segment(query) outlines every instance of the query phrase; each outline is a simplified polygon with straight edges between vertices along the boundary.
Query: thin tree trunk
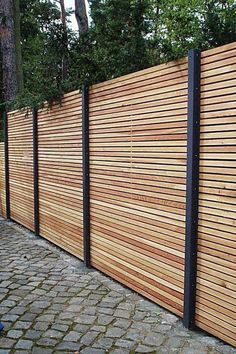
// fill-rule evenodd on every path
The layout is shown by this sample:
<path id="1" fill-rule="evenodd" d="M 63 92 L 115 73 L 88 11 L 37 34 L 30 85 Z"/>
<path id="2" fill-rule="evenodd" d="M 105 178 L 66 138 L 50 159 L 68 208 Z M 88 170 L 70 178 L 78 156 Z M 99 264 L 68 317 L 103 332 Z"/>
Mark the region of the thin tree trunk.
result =
<path id="1" fill-rule="evenodd" d="M 75 14 L 79 29 L 79 34 L 82 35 L 87 32 L 88 28 L 88 19 L 87 15 L 86 8 L 85 0 L 75 0 Z"/>
<path id="2" fill-rule="evenodd" d="M 23 75 L 22 60 L 21 41 L 20 22 L 20 11 L 19 0 L 13 0 L 13 9 L 14 21 L 15 45 L 16 65 L 16 72 L 17 84 L 18 94 L 23 92 Z"/>
<path id="3" fill-rule="evenodd" d="M 4 93 L 4 97 L 5 101 L 10 101 L 15 99 L 17 94 L 16 64 L 15 52 L 14 31 L 13 8 L 13 0 L 0 0 L 0 36 L 1 44 L 2 66 L 3 87 Z"/>
<path id="4" fill-rule="evenodd" d="M 61 19 L 65 35 L 65 48 L 67 52 L 68 46 L 67 27 L 66 22 L 66 12 L 65 7 L 64 0 L 60 0 L 61 14 Z M 68 66 L 68 62 L 66 53 L 63 53 L 62 60 L 62 80 L 64 80 L 67 78 Z"/>

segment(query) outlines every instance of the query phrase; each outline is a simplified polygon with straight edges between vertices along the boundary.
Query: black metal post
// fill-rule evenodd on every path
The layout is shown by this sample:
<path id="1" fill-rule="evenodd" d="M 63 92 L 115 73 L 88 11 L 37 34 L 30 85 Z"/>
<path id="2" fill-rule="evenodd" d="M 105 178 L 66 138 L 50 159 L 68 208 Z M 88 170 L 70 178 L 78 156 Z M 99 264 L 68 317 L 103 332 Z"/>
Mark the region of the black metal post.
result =
<path id="1" fill-rule="evenodd" d="M 37 109 L 33 109 L 32 115 L 33 119 L 33 165 L 34 185 L 34 226 L 35 236 L 39 236 L 39 194 L 38 173 L 38 114 Z"/>
<path id="2" fill-rule="evenodd" d="M 6 110 L 3 114 L 4 126 L 4 144 L 5 164 L 5 188 L 6 208 L 6 218 L 9 222 L 10 218 L 10 190 L 9 171 L 9 154 L 8 135 L 8 116 Z"/>
<path id="3" fill-rule="evenodd" d="M 90 180 L 89 173 L 89 89 L 87 86 L 83 86 L 82 91 L 82 135 L 83 157 L 83 235 L 84 257 L 84 262 L 87 267 L 90 267 L 90 183 L 89 178 Z"/>
<path id="4" fill-rule="evenodd" d="M 199 50 L 195 49 L 189 51 L 188 60 L 188 109 L 187 154 L 187 183 L 186 206 L 186 228 L 185 251 L 185 273 L 184 296 L 184 311 L 183 320 L 184 326 L 190 329 L 195 327 L 195 313 L 196 291 L 197 261 L 197 244 L 198 222 L 198 205 L 199 183 L 199 150 L 200 128 L 200 60 L 201 54 Z"/>

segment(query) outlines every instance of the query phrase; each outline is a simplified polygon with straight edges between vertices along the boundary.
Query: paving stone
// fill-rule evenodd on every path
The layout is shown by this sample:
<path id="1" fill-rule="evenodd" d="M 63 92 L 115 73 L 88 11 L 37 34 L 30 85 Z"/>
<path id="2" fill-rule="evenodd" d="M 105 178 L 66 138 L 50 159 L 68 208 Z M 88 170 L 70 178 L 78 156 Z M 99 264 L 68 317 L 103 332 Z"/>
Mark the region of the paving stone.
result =
<path id="1" fill-rule="evenodd" d="M 130 312 L 125 310 L 121 310 L 117 309 L 114 313 L 114 316 L 117 317 L 121 318 L 128 319 L 130 318 L 131 314 Z"/>
<path id="2" fill-rule="evenodd" d="M 73 342 L 69 342 L 63 341 L 63 342 L 59 344 L 56 348 L 56 349 L 66 351 L 78 351 L 80 349 L 81 345 L 79 343 Z"/>
<path id="3" fill-rule="evenodd" d="M 96 325 L 92 327 L 91 330 L 94 331 L 101 332 L 102 333 L 106 332 L 106 326 L 102 326 Z"/>
<path id="4" fill-rule="evenodd" d="M 85 315 L 81 315 L 79 316 L 75 318 L 74 317 L 74 321 L 79 323 L 82 324 L 93 324 L 95 322 L 96 318 L 96 316 Z M 98 324 L 102 324 L 104 323 L 100 323 Z"/>
<path id="5" fill-rule="evenodd" d="M 234 354 L 236 353 L 236 349 L 233 348 L 228 345 L 220 344 L 222 345 L 217 346 L 216 349 L 220 352 L 218 353 L 225 354 Z"/>
<path id="6" fill-rule="evenodd" d="M 120 338 L 121 336 L 125 334 L 125 330 L 117 327 L 111 327 L 113 328 L 109 328 L 106 333 L 106 337 L 116 338 Z"/>
<path id="7" fill-rule="evenodd" d="M 134 341 L 127 340 L 123 339 L 119 339 L 115 342 L 115 346 L 123 348 L 131 349 L 134 348 L 135 344 L 136 345 Z"/>
<path id="8" fill-rule="evenodd" d="M 40 338 L 37 342 L 38 345 L 43 346 L 47 346 L 45 347 L 50 346 L 55 347 L 55 346 L 58 342 L 59 341 L 53 338 L 49 338 L 43 337 L 45 338 Z"/>
<path id="9" fill-rule="evenodd" d="M 74 305 L 67 306 L 66 311 L 75 313 L 79 313 L 81 311 L 82 307 L 82 306 L 76 304 L 72 304 Z"/>
<path id="10" fill-rule="evenodd" d="M 87 348 L 86 348 L 84 349 L 79 353 L 84 354 L 104 354 L 107 352 L 101 349 Z"/>
<path id="11" fill-rule="evenodd" d="M 122 348 L 117 348 L 113 350 L 109 353 L 114 354 L 130 354 L 130 350 L 128 349 L 129 350 Z"/>
<path id="12" fill-rule="evenodd" d="M 96 311 L 97 313 L 96 307 L 94 307 L 90 306 L 92 307 L 87 307 L 83 310 L 83 314 L 90 315 L 96 315 Z"/>
<path id="13" fill-rule="evenodd" d="M 42 334 L 44 332 L 40 331 L 29 329 L 24 335 L 25 338 L 35 340 L 33 339 L 38 339 Z"/>
<path id="14" fill-rule="evenodd" d="M 46 315 L 42 315 L 37 317 L 37 321 L 48 322 L 53 322 L 55 317 L 55 315 L 48 314 Z"/>
<path id="15" fill-rule="evenodd" d="M 164 313 L 161 315 L 162 319 L 162 323 L 169 324 L 173 324 L 179 321 L 179 318 L 176 316 L 168 313 Z"/>
<path id="16" fill-rule="evenodd" d="M 52 354 L 54 351 L 55 350 L 43 347 L 34 346 L 33 351 L 32 349 L 32 354 Z"/>
<path id="17" fill-rule="evenodd" d="M 27 321 L 23 321 L 17 320 L 19 321 L 15 322 L 14 327 L 14 329 L 28 329 L 31 325 L 32 323 Z"/>
<path id="18" fill-rule="evenodd" d="M 66 298 L 57 296 L 57 298 L 56 296 L 53 300 L 54 303 L 60 303 L 58 304 L 62 303 L 65 303 L 69 300 Z M 82 298 L 81 300 L 83 300 Z"/>
<path id="19" fill-rule="evenodd" d="M 150 353 L 154 354 L 236 354 L 236 350 L 216 339 L 199 331 L 195 333 L 184 328 L 179 318 L 93 269 L 86 269 L 82 263 L 44 240 L 24 231 L 24 233 L 0 221 L 0 310 L 2 314 L 1 320 L 5 326 L 5 330 L 0 338 L 0 354 L 58 354 L 62 353 L 99 354 L 109 353 L 118 354 Z"/>
<path id="20" fill-rule="evenodd" d="M 8 321 L 11 322 L 15 322 L 19 317 L 18 315 L 14 315 L 6 314 L 7 315 L 3 315 L 1 318 L 2 322 Z"/>
<path id="21" fill-rule="evenodd" d="M 140 322 L 136 322 L 132 323 L 131 328 L 132 329 L 148 332 L 151 332 L 151 328 L 152 328 L 151 324 L 144 323 L 139 321 Z"/>
<path id="22" fill-rule="evenodd" d="M 65 341 L 73 342 L 77 342 L 83 334 L 75 331 L 71 331 L 62 339 Z"/>
<path id="23" fill-rule="evenodd" d="M 110 324 L 114 319 L 114 317 L 112 316 L 103 315 L 99 315 L 97 321 L 98 324 L 101 325 L 105 325 L 105 326 Z"/>
<path id="24" fill-rule="evenodd" d="M 48 330 L 44 333 L 42 337 L 53 338 L 61 338 L 65 335 L 64 334 L 63 332 L 51 329 Z"/>
<path id="25" fill-rule="evenodd" d="M 51 328 L 62 332 L 67 332 L 67 331 L 69 327 L 68 325 L 64 324 L 53 324 Z"/>
<path id="26" fill-rule="evenodd" d="M 94 331 L 90 331 L 88 332 L 84 335 L 81 337 L 80 342 L 85 345 L 87 345 L 85 346 L 91 345 L 91 344 L 99 334 L 99 333 Z"/>
<path id="27" fill-rule="evenodd" d="M 47 330 L 50 324 L 47 322 L 36 322 L 33 327 L 35 330 L 43 331 Z"/>
<path id="28" fill-rule="evenodd" d="M 139 330 L 136 330 L 130 329 L 126 332 L 125 337 L 126 339 L 130 339 L 136 341 L 140 341 L 144 339 L 144 335 L 141 334 Z"/>
<path id="29" fill-rule="evenodd" d="M 112 315 L 114 314 L 114 309 L 108 308 L 98 307 L 97 310 L 97 312 L 101 314 Z"/>
<path id="30" fill-rule="evenodd" d="M 188 349 L 183 349 L 181 350 L 181 354 L 207 354 L 208 350 L 204 350 L 200 349 L 201 350 L 196 349 L 192 349 L 190 348 Z"/>
<path id="31" fill-rule="evenodd" d="M 0 337 L 0 348 L 3 349 L 7 349 L 7 348 L 11 349 L 14 345 L 16 341 L 12 339 L 3 337 Z"/>
<path id="32" fill-rule="evenodd" d="M 40 308 L 32 307 L 31 306 L 30 313 L 38 314 L 39 315 L 40 313 L 41 315 L 44 310 Z"/>
<path id="33" fill-rule="evenodd" d="M 26 311 L 26 307 L 20 306 L 18 306 L 14 308 L 9 311 L 9 314 L 16 315 L 23 315 Z"/>
<path id="34" fill-rule="evenodd" d="M 171 325 L 158 324 L 152 327 L 153 331 L 159 332 L 161 333 L 170 332 L 170 331 L 172 327 Z"/>
<path id="35" fill-rule="evenodd" d="M 180 337 L 173 336 L 175 337 L 168 338 L 166 342 L 165 341 L 165 346 L 169 347 L 170 348 L 180 348 L 184 346 L 186 340 L 184 338 Z"/>
<path id="36" fill-rule="evenodd" d="M 16 344 L 15 348 L 18 349 L 30 350 L 32 348 L 33 344 L 34 343 L 30 340 L 26 340 L 20 339 Z"/>
<path id="37" fill-rule="evenodd" d="M 165 339 L 164 335 L 157 333 L 153 334 L 150 334 L 144 339 L 143 344 L 148 345 L 152 345 L 158 347 L 163 343 Z"/>
<path id="38" fill-rule="evenodd" d="M 89 330 L 89 325 L 79 324 L 77 324 L 74 328 L 75 331 L 83 333 L 87 332 L 88 328 Z"/>
<path id="39" fill-rule="evenodd" d="M 5 288 L 9 286 L 12 282 L 10 281 L 2 281 L 1 283 L 1 287 L 4 288 L 5 286 Z"/>
<path id="40" fill-rule="evenodd" d="M 154 349 L 150 347 L 143 345 L 138 345 L 136 349 L 135 348 L 135 353 L 153 353 L 154 351 Z"/>
<path id="41" fill-rule="evenodd" d="M 9 332 L 8 330 L 7 337 L 11 338 L 16 339 L 20 338 L 23 334 L 23 331 L 21 330 L 10 330 Z"/>
<path id="42" fill-rule="evenodd" d="M 136 321 L 136 320 L 139 321 L 143 320 L 146 316 L 146 313 L 141 311 L 137 311 L 133 317 L 131 318 Z"/>
<path id="43" fill-rule="evenodd" d="M 10 307 L 10 308 L 15 306 L 16 304 L 16 302 L 11 300 L 5 300 L 1 302 L 1 306 Z"/>

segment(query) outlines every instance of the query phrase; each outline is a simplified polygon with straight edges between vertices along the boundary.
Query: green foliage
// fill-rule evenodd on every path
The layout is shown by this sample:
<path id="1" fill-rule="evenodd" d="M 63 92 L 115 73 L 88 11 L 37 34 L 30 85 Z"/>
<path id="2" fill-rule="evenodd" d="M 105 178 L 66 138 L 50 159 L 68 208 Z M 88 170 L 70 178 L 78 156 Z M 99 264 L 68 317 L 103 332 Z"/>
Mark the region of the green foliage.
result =
<path id="1" fill-rule="evenodd" d="M 64 28 L 60 21 L 60 12 L 57 6 L 52 1 L 30 0 L 20 0 L 22 16 L 21 15 L 22 22 L 21 27 L 23 62 L 23 67 L 25 86 L 25 90 L 14 105 L 17 108 L 24 105 L 37 106 L 46 101 L 51 102 L 61 96 L 68 88 L 68 82 L 62 82 L 62 55 L 69 56 L 68 49 L 69 42 L 72 38 L 73 34 L 72 32 Z"/>
<path id="2" fill-rule="evenodd" d="M 147 36 L 149 32 L 148 22 L 145 17 L 149 5 L 147 0 L 137 0 L 133 1 L 127 0 L 119 0 L 121 1 L 111 0 L 104 1 L 98 0 L 90 0 L 91 8 L 91 16 L 93 20 L 90 32 L 93 42 L 92 55 L 93 61 L 96 67 L 100 67 L 101 77 L 105 79 L 124 74 L 149 66 L 149 60 L 147 52 Z"/>
<path id="3" fill-rule="evenodd" d="M 205 49 L 222 45 L 236 40 L 236 2 L 233 0 L 170 0 L 166 1 L 159 1 L 158 12 L 159 16 L 155 25 L 158 29 L 152 38 L 155 43 L 159 43 L 161 56 L 166 60 L 176 59 L 185 55 L 189 49 L 194 48 Z"/>

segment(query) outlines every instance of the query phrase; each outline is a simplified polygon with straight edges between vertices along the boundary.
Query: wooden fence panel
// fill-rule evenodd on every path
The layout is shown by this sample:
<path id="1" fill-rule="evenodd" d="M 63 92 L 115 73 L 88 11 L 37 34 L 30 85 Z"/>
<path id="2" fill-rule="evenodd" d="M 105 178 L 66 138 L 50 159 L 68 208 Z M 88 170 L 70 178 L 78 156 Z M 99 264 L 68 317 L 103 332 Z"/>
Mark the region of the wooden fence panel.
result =
<path id="1" fill-rule="evenodd" d="M 4 143 L 0 143 L 0 215 L 3 217 L 7 216 L 6 215 L 6 206 L 5 189 L 5 168 L 4 155 L 5 157 L 4 150 Z"/>
<path id="2" fill-rule="evenodd" d="M 89 91 L 90 177 L 91 263 L 95 267 L 182 317 L 183 313 L 186 189 L 187 108 L 188 64 L 186 58 L 180 61 L 161 65 L 92 86 Z M 236 346 L 236 204 L 236 67 L 235 62 L 236 42 L 201 53 L 201 92 L 199 214 L 196 309 L 196 325 L 231 344 Z M 83 255 L 82 120 L 82 100 L 80 92 L 76 91 L 65 95 L 60 103 L 50 110 L 44 109 L 38 112 L 39 207 L 40 235 L 82 259 Z M 34 229 L 33 177 L 33 139 L 32 112 L 28 115 L 23 112 L 12 112 L 8 114 L 10 196 L 11 218 L 30 229 Z M 0 142 L 0 214 L 5 216 L 4 144 Z"/>
<path id="3" fill-rule="evenodd" d="M 186 148 L 187 108 L 187 60 L 183 60 L 178 63 L 163 65 L 92 86 L 89 97 L 90 143 L 91 261 L 92 265 L 177 314 L 182 316 L 183 308 L 184 248 L 185 228 Z"/>
<path id="4" fill-rule="evenodd" d="M 40 235 L 43 236 L 76 256 L 83 259 L 82 230 L 82 214 L 83 210 L 82 203 L 82 137 L 81 96 L 80 92 L 76 91 L 64 96 L 61 103 L 53 106 L 52 110 L 44 109 L 38 112 L 38 149 L 39 171 L 39 207 Z"/>
<path id="5" fill-rule="evenodd" d="M 236 346 L 236 229 L 236 129 L 235 107 L 236 87 L 236 69 L 235 64 L 236 42 L 222 47 L 207 51 L 202 53 L 201 78 L 201 116 L 200 149 L 200 182 L 199 205 L 199 226 L 197 296 L 196 311 L 196 324 L 205 330 L 233 345 Z"/>
<path id="6" fill-rule="evenodd" d="M 11 209 L 10 218 L 23 225 L 29 229 L 34 231 L 33 192 L 33 170 L 32 147 L 33 134 L 32 133 L 32 113 L 15 111 L 8 114 L 8 133 L 9 155 L 9 167 L 10 201 Z"/>

